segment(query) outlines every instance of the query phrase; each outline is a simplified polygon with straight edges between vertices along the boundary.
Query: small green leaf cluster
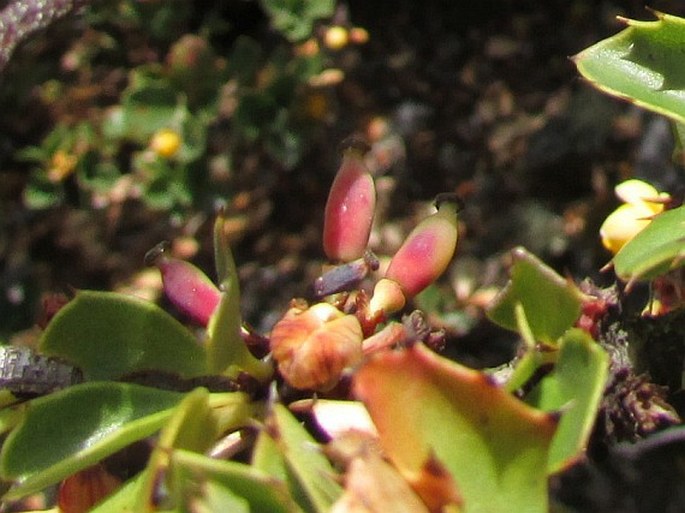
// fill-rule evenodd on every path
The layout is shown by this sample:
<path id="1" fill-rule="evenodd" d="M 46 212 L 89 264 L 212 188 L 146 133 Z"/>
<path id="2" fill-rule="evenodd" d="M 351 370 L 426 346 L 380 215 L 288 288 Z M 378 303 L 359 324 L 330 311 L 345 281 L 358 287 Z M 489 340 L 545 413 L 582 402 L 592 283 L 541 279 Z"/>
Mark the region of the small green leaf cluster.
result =
<path id="1" fill-rule="evenodd" d="M 261 42 L 228 26 L 219 6 L 196 14 L 189 2 L 157 3 L 128 0 L 119 3 L 117 8 L 104 4 L 91 5 L 83 16 L 90 29 L 62 56 L 60 78 L 49 78 L 38 85 L 40 101 L 54 114 L 55 124 L 48 128 L 41 142 L 18 149 L 15 157 L 33 168 L 25 193 L 25 204 L 35 210 L 73 202 L 82 207 L 98 208 L 130 198 L 138 198 L 152 209 L 183 211 L 204 206 L 227 194 L 226 176 L 245 149 L 260 148 L 286 170 L 296 166 L 306 149 L 305 138 L 316 125 L 329 118 L 333 105 L 327 85 L 312 85 L 313 81 L 329 64 L 325 47 L 321 51 L 314 31 L 318 22 L 333 15 L 334 2 L 327 0 L 282 5 L 264 1 L 265 12 L 278 32 L 272 41 Z M 154 140 L 159 131 L 172 131 L 179 137 L 176 151 L 157 151 Z M 301 51 L 300 42 L 311 37 L 310 51 Z M 190 20 L 200 16 L 201 26 L 190 26 Z M 229 46 L 219 43 L 228 37 L 233 41 Z"/>

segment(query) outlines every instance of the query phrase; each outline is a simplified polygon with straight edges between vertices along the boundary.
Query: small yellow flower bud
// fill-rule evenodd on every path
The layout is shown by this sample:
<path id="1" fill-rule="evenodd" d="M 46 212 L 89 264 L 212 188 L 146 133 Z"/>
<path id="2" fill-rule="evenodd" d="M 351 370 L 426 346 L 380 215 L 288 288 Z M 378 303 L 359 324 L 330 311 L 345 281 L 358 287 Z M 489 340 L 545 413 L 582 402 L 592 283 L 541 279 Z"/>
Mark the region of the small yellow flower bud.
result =
<path id="1" fill-rule="evenodd" d="M 616 254 L 623 246 L 649 224 L 651 216 L 655 214 L 645 203 L 628 203 L 622 205 L 607 217 L 600 229 L 600 234 L 602 243 L 612 254 Z"/>
<path id="2" fill-rule="evenodd" d="M 670 195 L 664 192 L 660 193 L 651 185 L 638 179 L 632 179 L 623 182 L 617 185 L 614 190 L 617 197 L 626 204 L 643 204 L 649 208 L 655 214 L 661 212 L 664 207 L 664 203 L 670 199 Z"/>
<path id="3" fill-rule="evenodd" d="M 630 240 L 649 224 L 653 216 L 663 211 L 665 204 L 669 202 L 671 196 L 667 193 L 658 191 L 651 185 L 638 179 L 630 179 L 619 184 L 614 188 L 616 196 L 625 203 L 618 207 L 613 213 L 609 215 L 600 228 L 600 237 L 605 248 L 615 254 Z"/>
<path id="4" fill-rule="evenodd" d="M 150 142 L 150 148 L 158 155 L 163 158 L 171 158 L 177 153 L 181 145 L 181 137 L 176 131 L 169 129 L 161 129 L 154 134 Z"/>
<path id="5" fill-rule="evenodd" d="M 339 50 L 347 46 L 349 39 L 349 32 L 345 27 L 334 25 L 327 29 L 324 36 L 324 43 L 330 50 Z"/>

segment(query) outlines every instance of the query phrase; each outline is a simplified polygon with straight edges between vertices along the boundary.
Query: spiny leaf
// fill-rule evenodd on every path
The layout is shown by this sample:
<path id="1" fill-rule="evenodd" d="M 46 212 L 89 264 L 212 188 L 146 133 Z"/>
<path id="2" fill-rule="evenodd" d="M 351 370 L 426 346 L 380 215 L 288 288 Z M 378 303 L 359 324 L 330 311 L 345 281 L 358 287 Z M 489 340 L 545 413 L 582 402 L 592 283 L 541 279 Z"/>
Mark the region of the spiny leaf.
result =
<path id="1" fill-rule="evenodd" d="M 561 418 L 558 430 L 555 434 L 550 452 L 549 467 L 550 472 L 558 471 L 583 453 L 593 426 L 608 374 L 608 357 L 602 348 L 583 331 L 579 329 L 571 329 L 563 336 L 560 342 L 559 354 L 553 371 L 542 380 L 526 399 L 528 403 L 544 411 L 561 411 Z"/>
<path id="2" fill-rule="evenodd" d="M 557 339 L 575 322 L 580 314 L 582 295 L 572 282 L 567 281 L 533 255 L 520 246 L 512 251 L 514 263 L 510 271 L 511 279 L 488 311 L 488 317 L 500 326 L 516 331 L 520 325 L 516 314 L 517 308 L 522 308 L 529 328 L 536 340 L 555 345 Z"/>
<path id="3" fill-rule="evenodd" d="M 381 353 L 366 363 L 354 377 L 353 389 L 356 396 L 365 403 L 378 430 L 382 447 L 388 456 L 416 490 L 436 484 L 435 475 L 425 470 L 438 464 L 451 475 L 463 500 L 464 511 L 471 513 L 502 511 L 523 511 L 534 513 L 547 511 L 547 463 L 551 442 L 558 422 L 554 416 L 532 408 L 495 385 L 485 374 L 466 368 L 437 355 L 420 344 L 401 351 Z M 434 501 L 438 499 L 434 493 L 422 498 Z"/>
<path id="4" fill-rule="evenodd" d="M 685 95 L 681 94 L 685 87 L 685 67 L 683 67 L 683 50 L 685 46 L 685 20 L 675 16 L 654 12 L 658 19 L 654 21 L 623 20 L 629 27 L 614 36 L 599 42 L 576 55 L 573 59 L 580 73 L 599 89 L 610 94 L 630 101 L 640 106 L 664 115 L 680 123 L 685 122 Z"/>

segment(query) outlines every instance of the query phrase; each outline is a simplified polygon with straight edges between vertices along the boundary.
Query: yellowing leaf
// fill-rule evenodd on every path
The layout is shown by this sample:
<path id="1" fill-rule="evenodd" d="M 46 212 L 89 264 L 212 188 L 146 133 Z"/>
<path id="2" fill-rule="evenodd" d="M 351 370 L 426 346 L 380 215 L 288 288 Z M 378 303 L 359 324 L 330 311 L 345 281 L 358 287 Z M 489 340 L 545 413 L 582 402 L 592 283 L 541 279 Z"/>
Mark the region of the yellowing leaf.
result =
<path id="1" fill-rule="evenodd" d="M 538 513 L 547 512 L 547 463 L 550 446 L 557 424 L 555 416 L 533 409 L 495 385 L 485 374 L 466 368 L 437 355 L 420 344 L 401 351 L 380 353 L 363 365 L 355 375 L 353 389 L 356 396 L 365 403 L 378 430 L 382 447 L 401 473 L 419 493 L 431 481 L 426 469 L 442 466 L 453 479 L 463 500 L 463 511 L 469 513 L 510 511 Z M 441 497 L 423 497 L 433 504 Z"/>

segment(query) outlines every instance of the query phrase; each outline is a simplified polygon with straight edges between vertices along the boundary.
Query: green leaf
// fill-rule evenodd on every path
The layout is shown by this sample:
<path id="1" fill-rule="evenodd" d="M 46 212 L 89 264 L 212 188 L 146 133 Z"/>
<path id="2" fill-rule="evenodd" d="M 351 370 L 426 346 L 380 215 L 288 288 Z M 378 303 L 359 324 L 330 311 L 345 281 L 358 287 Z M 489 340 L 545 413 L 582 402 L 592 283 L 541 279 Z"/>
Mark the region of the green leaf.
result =
<path id="1" fill-rule="evenodd" d="M 684 264 L 685 250 L 685 205 L 677 208 L 663 212 L 657 216 L 616 254 L 613 260 L 614 269 L 618 277 L 627 281 L 650 280 Z"/>
<path id="2" fill-rule="evenodd" d="M 685 95 L 681 94 L 685 87 L 685 67 L 683 67 L 683 48 L 685 48 L 685 20 L 671 15 L 655 12 L 658 19 L 654 21 L 623 20 L 629 26 L 625 30 L 586 49 L 573 58 L 580 73 L 594 85 L 606 93 L 631 101 L 640 106 L 664 115 L 680 123 L 685 122 Z"/>
<path id="3" fill-rule="evenodd" d="M 123 383 L 110 383 L 100 382 L 81 384 L 31 401 L 22 421 L 9 435 L 0 454 L 0 472 L 4 479 L 15 481 L 18 485 L 7 494 L 7 498 L 18 498 L 37 491 L 97 462 L 120 449 L 150 435 L 162 427 L 168 420 L 174 407 L 183 399 L 183 394 Z"/>
<path id="4" fill-rule="evenodd" d="M 260 381 L 266 381 L 272 377 L 273 370 L 271 365 L 258 359 L 251 354 L 241 336 L 242 317 L 240 309 L 240 296 L 238 276 L 232 253 L 224 230 L 225 218 L 221 212 L 215 221 L 214 232 L 215 261 L 220 282 L 221 294 L 220 302 L 210 319 L 208 327 L 207 350 L 208 366 L 210 373 L 226 373 L 235 375 L 241 370 L 247 372 Z"/>
<path id="5" fill-rule="evenodd" d="M 200 509 L 200 511 L 235 511 L 227 507 L 233 500 L 250 506 L 244 510 L 253 513 L 297 513 L 301 511 L 289 494 L 285 484 L 254 468 L 237 462 L 215 460 L 199 454 L 183 450 L 174 450 L 171 458 L 175 487 L 184 501 L 181 511 L 197 511 L 196 505 L 216 504 L 215 508 Z"/>
<path id="6" fill-rule="evenodd" d="M 587 333 L 579 329 L 571 329 L 561 338 L 558 358 L 554 368 L 526 398 L 528 403 L 544 411 L 552 412 L 559 411 L 563 414 L 552 443 L 548 462 L 550 472 L 557 472 L 583 454 L 595 420 L 608 375 L 608 355 Z"/>
<path id="7" fill-rule="evenodd" d="M 535 339 L 551 345 L 578 319 L 581 309 L 582 294 L 573 283 L 563 278 L 525 249 L 518 247 L 512 251 L 513 265 L 510 271 L 510 280 L 487 312 L 489 318 L 498 325 L 514 331 L 520 327 L 516 316 L 517 305 L 521 305 L 528 325 Z"/>
<path id="8" fill-rule="evenodd" d="M 161 494 L 158 488 L 163 488 L 165 495 L 169 494 L 169 484 L 166 478 L 170 463 L 170 456 L 173 449 L 181 448 L 196 452 L 203 452 L 209 449 L 218 435 L 218 426 L 209 404 L 209 394 L 206 389 L 198 388 L 185 396 L 183 400 L 174 410 L 170 418 L 161 431 L 156 447 L 150 457 L 144 473 L 145 477 L 139 489 L 138 506 L 137 510 L 144 511 L 152 508 L 154 504 L 159 505 Z"/>
<path id="9" fill-rule="evenodd" d="M 516 511 L 532 513 L 547 513 L 547 464 L 551 443 L 557 424 L 555 416 L 534 409 L 493 384 L 488 375 L 467 368 L 439 356 L 420 343 L 405 350 L 378 354 L 361 367 L 354 377 L 353 390 L 356 396 L 364 402 L 379 432 L 381 446 L 415 490 L 425 489 L 434 490 L 428 499 L 436 502 L 435 507 L 448 503 L 449 495 L 442 498 L 434 492 L 441 488 L 431 486 L 440 476 L 434 468 L 444 467 L 463 499 L 464 511 L 470 513 Z"/>
<path id="10" fill-rule="evenodd" d="M 267 474 L 272 477 L 284 481 L 288 480 L 288 474 L 285 460 L 275 440 L 268 434 L 266 430 L 261 430 L 258 434 L 252 453 L 251 466 Z"/>
<path id="11" fill-rule="evenodd" d="M 343 491 L 336 480 L 337 474 L 317 443 L 298 421 L 293 416 L 286 407 L 280 404 L 274 404 L 270 416 L 267 420 L 267 432 L 275 441 L 290 477 L 290 487 L 292 495 L 300 500 L 299 503 L 305 511 L 319 513 L 327 513 Z"/>
<path id="12" fill-rule="evenodd" d="M 335 0 L 261 0 L 261 5 L 270 17 L 273 26 L 283 34 L 289 41 L 297 41 L 305 39 L 310 36 L 313 30 L 314 22 L 319 18 L 329 17 L 333 15 L 335 6 Z"/>
<path id="13" fill-rule="evenodd" d="M 58 356 L 81 368 L 87 380 L 111 380 L 136 371 L 153 369 L 175 373 L 187 377 L 206 374 L 206 357 L 203 349 L 189 331 L 168 314 L 152 303 L 129 296 L 108 292 L 80 291 L 51 321 L 41 337 L 40 350 L 47 355 Z"/>

